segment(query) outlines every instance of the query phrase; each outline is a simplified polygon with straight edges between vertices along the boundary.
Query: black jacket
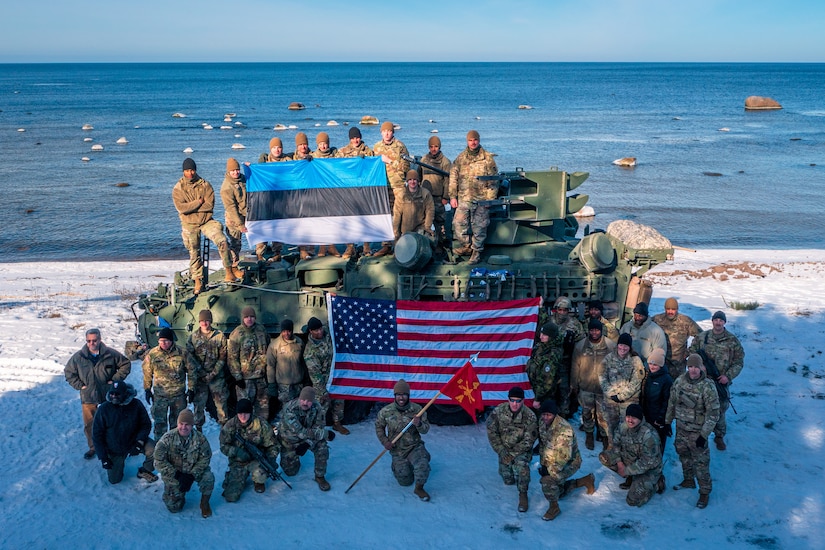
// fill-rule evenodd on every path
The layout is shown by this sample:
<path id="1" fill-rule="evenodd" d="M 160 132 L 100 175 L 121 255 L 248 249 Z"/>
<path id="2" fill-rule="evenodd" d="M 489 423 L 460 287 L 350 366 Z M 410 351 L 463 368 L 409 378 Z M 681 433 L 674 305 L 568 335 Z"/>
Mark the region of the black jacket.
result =
<path id="1" fill-rule="evenodd" d="M 128 398 L 122 404 L 116 405 L 112 403 L 107 394 L 107 401 L 99 406 L 93 421 L 93 441 L 96 453 L 100 460 L 105 460 L 111 455 L 127 456 L 133 449 L 137 441 L 148 442 L 151 429 L 151 421 L 143 403 L 133 397 L 136 393 L 133 387 L 129 386 Z"/>
<path id="2" fill-rule="evenodd" d="M 646 421 L 655 427 L 664 427 L 666 415 L 673 380 L 665 368 L 661 368 L 657 373 L 652 373 L 648 372 L 644 382 L 642 394 L 642 405 Z"/>

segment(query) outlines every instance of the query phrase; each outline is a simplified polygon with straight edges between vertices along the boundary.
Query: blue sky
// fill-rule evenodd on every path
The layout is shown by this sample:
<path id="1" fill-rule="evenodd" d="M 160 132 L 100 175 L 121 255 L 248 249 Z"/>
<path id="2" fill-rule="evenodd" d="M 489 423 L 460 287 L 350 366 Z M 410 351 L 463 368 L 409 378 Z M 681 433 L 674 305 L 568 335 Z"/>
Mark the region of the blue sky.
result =
<path id="1" fill-rule="evenodd" d="M 29 62 L 328 61 L 636 61 L 825 62 L 825 3 L 821 0 L 791 0 L 783 4 L 774 0 L 501 0 L 401 2 L 371 0 L 290 2 L 270 0 L 165 0 L 67 2 L 63 0 L 11 0 L 0 6 L 0 62 Z"/>

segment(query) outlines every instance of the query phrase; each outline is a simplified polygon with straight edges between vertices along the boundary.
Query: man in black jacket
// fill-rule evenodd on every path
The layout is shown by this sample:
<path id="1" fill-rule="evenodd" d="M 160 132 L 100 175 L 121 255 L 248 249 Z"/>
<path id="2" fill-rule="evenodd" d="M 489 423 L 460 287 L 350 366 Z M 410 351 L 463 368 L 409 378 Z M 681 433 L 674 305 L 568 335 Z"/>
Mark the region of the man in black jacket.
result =
<path id="1" fill-rule="evenodd" d="M 151 422 L 144 406 L 139 400 L 135 399 L 136 391 L 130 384 L 121 381 L 113 383 L 112 388 L 106 396 L 106 402 L 100 405 L 95 415 L 92 429 L 94 446 L 97 455 L 106 471 L 110 484 L 116 484 L 123 480 L 126 456 L 145 455 L 145 459 L 136 476 L 151 483 L 159 478 L 153 473 L 154 465 L 153 457 L 155 444 L 149 437 Z"/>

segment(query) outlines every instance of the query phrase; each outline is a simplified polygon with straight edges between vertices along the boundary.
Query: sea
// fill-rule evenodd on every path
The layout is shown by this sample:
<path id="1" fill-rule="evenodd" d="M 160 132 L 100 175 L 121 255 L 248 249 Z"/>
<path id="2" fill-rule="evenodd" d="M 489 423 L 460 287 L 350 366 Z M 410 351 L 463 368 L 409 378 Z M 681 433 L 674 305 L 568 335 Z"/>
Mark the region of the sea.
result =
<path id="1" fill-rule="evenodd" d="M 452 159 L 466 146 L 465 135 L 473 128 L 480 133 L 482 146 L 495 154 L 500 171 L 556 169 L 589 172 L 589 179 L 571 193 L 587 194 L 596 216 L 582 221 L 582 227 L 603 228 L 616 219 L 630 219 L 656 228 L 676 245 L 688 248 L 822 249 L 825 204 L 825 64 L 631 63 L 234 63 L 136 64 L 0 64 L 0 261 L 71 261 L 187 258 L 170 192 L 188 155 L 196 161 L 200 175 L 211 182 L 218 195 L 228 157 L 255 163 L 273 136 L 281 137 L 290 152 L 298 130 L 308 134 L 311 146 L 318 131 L 328 132 L 333 146 L 345 146 L 349 129 L 367 115 L 399 125 L 396 135 L 414 155 L 425 155 L 430 135 L 440 136 L 444 153 Z M 782 110 L 753 112 L 744 110 L 745 98 L 752 95 L 771 97 L 782 105 Z M 378 126 L 359 126 L 368 146 L 381 139 Z M 636 157 L 637 166 L 625 169 L 611 163 L 621 157 Z M 304 111 L 287 110 L 292 101 L 306 105 Z M 224 215 L 218 198 L 214 215 L 221 221 Z"/>

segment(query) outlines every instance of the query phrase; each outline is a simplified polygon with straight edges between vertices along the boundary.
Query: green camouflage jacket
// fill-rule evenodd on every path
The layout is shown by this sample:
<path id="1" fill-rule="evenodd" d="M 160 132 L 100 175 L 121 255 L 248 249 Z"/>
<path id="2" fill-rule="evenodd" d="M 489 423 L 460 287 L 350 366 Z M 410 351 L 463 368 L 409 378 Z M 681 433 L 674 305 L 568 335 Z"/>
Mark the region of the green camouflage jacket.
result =
<path id="1" fill-rule="evenodd" d="M 560 473 L 568 464 L 572 464 L 575 472 L 581 465 L 581 456 L 579 451 L 575 434 L 569 423 L 557 414 L 552 422 L 548 427 L 543 421 L 539 422 L 539 438 L 541 443 L 540 452 L 540 463 L 547 469 L 551 476 L 558 477 Z"/>
<path id="2" fill-rule="evenodd" d="M 204 334 L 197 328 L 187 340 L 186 349 L 196 364 L 198 379 L 210 382 L 214 379 L 223 377 L 227 354 L 227 339 L 221 331 L 214 329 L 208 334 Z"/>
<path id="3" fill-rule="evenodd" d="M 394 189 L 404 187 L 406 179 L 406 174 L 409 170 L 410 166 L 409 162 L 401 157 L 410 155 L 405 145 L 400 140 L 393 138 L 392 143 L 386 144 L 381 140 L 373 146 L 373 151 L 375 156 L 382 156 L 386 155 L 391 161 L 389 164 L 385 164 L 388 181 L 390 186 Z"/>
<path id="4" fill-rule="evenodd" d="M 545 343 L 539 342 L 534 346 L 531 356 L 526 365 L 526 372 L 537 399 L 542 400 L 550 397 L 554 394 L 559 382 L 558 375 L 562 365 L 562 337 L 558 336 Z"/>
<path id="5" fill-rule="evenodd" d="M 325 330 L 323 339 L 317 340 L 309 336 L 303 355 L 314 389 L 319 400 L 323 397 L 327 395 L 327 385 L 329 378 L 333 356 L 333 351 L 331 339 Z"/>
<path id="6" fill-rule="evenodd" d="M 619 460 L 624 463 L 626 475 L 630 476 L 651 473 L 657 476 L 661 474 L 663 465 L 660 450 L 660 440 L 658 434 L 647 422 L 643 421 L 637 426 L 632 429 L 622 420 L 615 434 L 613 444 L 605 452 L 613 464 Z"/>
<path id="7" fill-rule="evenodd" d="M 704 372 L 700 370 L 700 377 L 695 380 L 691 380 L 687 372 L 677 378 L 672 387 L 665 420 L 666 426 L 676 419 L 676 429 L 692 432 L 699 432 L 706 439 L 714 429 L 719 418 L 720 407 L 718 393 L 714 383 L 707 378 Z"/>
<path id="8" fill-rule="evenodd" d="M 622 360 L 615 348 L 612 353 L 608 354 L 601 363 L 599 371 L 599 383 L 606 400 L 615 395 L 623 403 L 638 403 L 645 374 L 644 366 L 640 358 L 630 353 Z"/>
<path id="9" fill-rule="evenodd" d="M 241 437 L 255 445 L 270 459 L 276 460 L 279 452 L 279 446 L 270 424 L 258 416 L 251 416 L 250 421 L 244 426 L 236 415 L 229 420 L 221 429 L 219 439 L 221 452 L 232 461 L 238 461 L 238 453 L 242 446 L 235 440 L 235 433 L 239 433 Z"/>
<path id="10" fill-rule="evenodd" d="M 451 166 L 449 181 L 449 197 L 457 199 L 461 203 L 484 200 L 492 200 L 496 198 L 499 184 L 494 180 L 478 180 L 478 176 L 496 175 L 498 171 L 493 155 L 481 147 L 477 151 L 474 155 L 467 148 L 459 154 Z"/>
<path id="11" fill-rule="evenodd" d="M 225 224 L 228 228 L 239 230 L 244 226 L 247 213 L 247 203 L 246 178 L 242 173 L 237 179 L 233 178 L 227 174 L 222 183 L 220 190 L 220 194 L 224 208 L 225 216 Z"/>
<path id="12" fill-rule="evenodd" d="M 267 366 L 266 354 L 270 339 L 264 327 L 257 323 L 249 328 L 242 324 L 235 328 L 229 336 L 227 347 L 227 360 L 230 372 L 236 380 L 265 378 Z"/>
<path id="13" fill-rule="evenodd" d="M 193 389 L 196 378 L 196 366 L 190 355 L 182 348 L 176 344 L 171 347 L 169 351 L 165 351 L 158 346 L 150 350 L 144 358 L 142 366 L 143 374 L 143 389 L 151 389 L 157 396 L 173 398 L 184 395 L 187 390 L 187 374 L 190 381 L 190 385 Z"/>
<path id="14" fill-rule="evenodd" d="M 368 157 L 375 156 L 373 151 L 362 141 L 358 147 L 355 147 L 350 143 L 343 147 L 337 150 L 336 155 L 337 158 L 344 158 L 361 157 L 359 156 Z"/>
<path id="15" fill-rule="evenodd" d="M 677 313 L 675 319 L 669 319 L 665 313 L 661 313 L 652 317 L 653 322 L 662 328 L 665 333 L 668 345 L 666 351 L 666 361 L 670 364 L 684 366 L 684 362 L 688 354 L 687 347 L 687 341 L 690 336 L 696 336 L 702 331 L 696 322 L 686 315 Z"/>
<path id="16" fill-rule="evenodd" d="M 531 452 L 538 435 L 538 427 L 535 414 L 528 408 L 523 406 L 515 414 L 509 409 L 509 402 L 498 404 L 487 419 L 486 424 L 488 439 L 493 450 L 499 455 L 505 454 L 512 457 Z"/>
<path id="17" fill-rule="evenodd" d="M 731 381 L 740 374 L 744 366 L 744 350 L 738 338 L 726 329 L 718 337 L 710 330 L 700 333 L 693 341 L 690 347 L 690 352 L 694 353 L 701 349 L 705 351 L 709 357 L 715 361 L 720 374 L 728 377 Z"/>
<path id="18" fill-rule="evenodd" d="M 402 410 L 394 402 L 387 405 L 380 410 L 375 421 L 375 429 L 377 437 L 383 445 L 395 438 L 421 409 L 420 405 L 412 402 Z M 405 456 L 416 447 L 424 444 L 420 435 L 429 432 L 430 425 L 425 411 L 418 427 L 412 425 L 395 444 L 390 453 Z"/>
<path id="19" fill-rule="evenodd" d="M 308 411 L 304 411 L 300 405 L 300 399 L 294 399 L 285 405 L 281 413 L 281 420 L 279 426 L 279 436 L 282 442 L 294 446 L 302 442 L 306 442 L 312 444 L 325 439 L 325 416 L 319 403 L 315 400 Z"/>
<path id="20" fill-rule="evenodd" d="M 161 474 L 165 482 L 173 479 L 176 471 L 190 474 L 197 478 L 210 469 L 210 463 L 212 455 L 210 444 L 206 438 L 200 431 L 193 429 L 189 437 L 185 438 L 179 434 L 176 427 L 163 435 L 157 443 L 154 452 L 154 466 Z"/>

